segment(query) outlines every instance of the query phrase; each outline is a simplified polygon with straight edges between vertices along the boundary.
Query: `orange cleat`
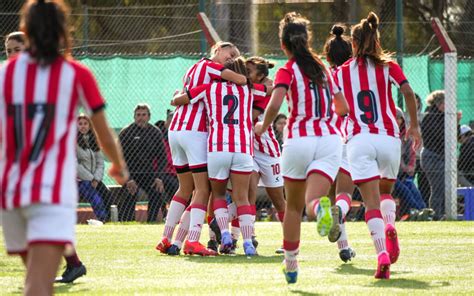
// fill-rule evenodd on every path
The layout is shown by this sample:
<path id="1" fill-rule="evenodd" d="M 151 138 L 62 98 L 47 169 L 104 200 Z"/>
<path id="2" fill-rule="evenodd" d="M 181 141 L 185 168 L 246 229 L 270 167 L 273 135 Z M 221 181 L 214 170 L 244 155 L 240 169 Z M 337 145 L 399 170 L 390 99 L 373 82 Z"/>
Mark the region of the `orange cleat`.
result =
<path id="1" fill-rule="evenodd" d="M 187 240 L 186 239 L 184 246 L 184 254 L 189 255 L 211 256 L 216 256 L 219 254 L 218 253 L 212 250 L 208 249 L 203 245 L 197 241 L 195 242 L 191 242 Z"/>
<path id="2" fill-rule="evenodd" d="M 160 251 L 161 253 L 166 254 L 167 252 L 167 251 L 171 245 L 171 244 L 167 237 L 164 237 L 158 244 L 156 247 L 156 250 Z"/>

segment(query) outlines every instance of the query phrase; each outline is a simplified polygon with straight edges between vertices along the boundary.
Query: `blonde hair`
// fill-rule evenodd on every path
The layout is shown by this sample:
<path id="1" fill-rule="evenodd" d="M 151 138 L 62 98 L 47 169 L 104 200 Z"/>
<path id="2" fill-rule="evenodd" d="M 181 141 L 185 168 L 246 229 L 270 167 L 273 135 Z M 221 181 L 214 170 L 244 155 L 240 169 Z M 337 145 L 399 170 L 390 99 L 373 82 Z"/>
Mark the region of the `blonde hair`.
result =
<path id="1" fill-rule="evenodd" d="M 211 58 L 215 56 L 217 52 L 217 49 L 221 48 L 225 48 L 228 47 L 233 48 L 238 51 L 237 47 L 232 43 L 230 42 L 219 41 L 212 46 L 211 51 Z M 240 51 L 239 54 L 240 56 Z"/>
<path id="2" fill-rule="evenodd" d="M 444 90 L 436 90 L 429 94 L 426 99 L 426 102 L 428 106 L 437 106 L 444 102 L 445 98 L 445 94 Z"/>

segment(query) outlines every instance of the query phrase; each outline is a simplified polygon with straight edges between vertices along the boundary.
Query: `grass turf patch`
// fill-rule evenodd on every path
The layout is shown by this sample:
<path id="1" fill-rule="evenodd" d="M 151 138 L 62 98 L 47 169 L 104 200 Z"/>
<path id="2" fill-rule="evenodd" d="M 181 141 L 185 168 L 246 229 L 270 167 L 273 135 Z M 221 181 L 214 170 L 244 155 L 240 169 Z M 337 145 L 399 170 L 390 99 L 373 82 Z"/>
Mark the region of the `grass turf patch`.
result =
<path id="1" fill-rule="evenodd" d="M 357 255 L 352 262 L 345 264 L 340 260 L 336 244 L 332 244 L 317 235 L 315 223 L 303 223 L 300 253 L 300 272 L 297 284 L 288 286 L 281 271 L 282 256 L 274 253 L 282 242 L 281 225 L 276 222 L 257 222 L 256 227 L 259 257 L 249 258 L 244 256 L 241 241 L 236 256 L 203 257 L 182 255 L 178 257 L 163 255 L 154 249 L 163 232 L 163 225 L 129 224 L 107 224 L 101 227 L 82 225 L 77 227 L 78 255 L 88 269 L 87 275 L 79 279 L 73 284 L 55 284 L 55 293 L 94 295 L 119 294 L 185 294 L 189 295 L 216 294 L 286 294 L 307 295 L 330 294 L 438 294 L 474 294 L 474 222 L 406 222 L 397 224 L 401 247 L 401 254 L 397 263 L 391 267 L 391 280 L 376 280 L 373 276 L 376 266 L 376 255 L 365 223 L 348 223 L 346 227 L 350 244 L 356 251 Z M 24 269 L 19 258 L 6 255 L 2 236 L 0 240 L 0 295 L 22 293 Z M 207 243 L 207 227 L 203 227 L 202 243 Z"/>

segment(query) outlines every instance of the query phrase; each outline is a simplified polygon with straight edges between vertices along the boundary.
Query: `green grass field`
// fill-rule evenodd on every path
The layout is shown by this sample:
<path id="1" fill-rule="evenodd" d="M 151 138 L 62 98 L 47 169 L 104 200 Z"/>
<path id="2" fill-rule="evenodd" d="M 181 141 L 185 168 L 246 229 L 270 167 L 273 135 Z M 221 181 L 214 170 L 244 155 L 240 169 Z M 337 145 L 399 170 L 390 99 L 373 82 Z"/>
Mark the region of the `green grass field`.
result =
<path id="1" fill-rule="evenodd" d="M 256 227 L 260 256 L 252 258 L 244 257 L 241 246 L 236 256 L 201 257 L 189 256 L 171 257 L 159 254 L 154 248 L 163 230 L 163 225 L 143 225 L 139 224 L 94 226 L 78 226 L 78 253 L 88 270 L 87 276 L 80 278 L 73 284 L 55 284 L 56 294 L 111 295 L 145 294 L 178 295 L 237 294 L 274 295 L 365 294 L 383 295 L 400 294 L 410 295 L 417 294 L 474 294 L 474 222 L 406 222 L 397 224 L 402 251 L 399 261 L 392 267 L 391 280 L 375 280 L 373 276 L 376 260 L 373 247 L 365 223 L 348 223 L 349 241 L 358 254 L 351 263 L 345 264 L 339 259 L 336 245 L 318 236 L 313 223 L 303 223 L 303 233 L 300 256 L 300 275 L 297 285 L 287 286 L 281 271 L 282 256 L 273 253 L 281 241 L 281 226 L 275 222 L 259 222 Z M 0 241 L 0 295 L 22 293 L 24 269 L 18 258 L 6 256 L 2 237 Z M 201 240 L 207 240 L 206 233 Z"/>

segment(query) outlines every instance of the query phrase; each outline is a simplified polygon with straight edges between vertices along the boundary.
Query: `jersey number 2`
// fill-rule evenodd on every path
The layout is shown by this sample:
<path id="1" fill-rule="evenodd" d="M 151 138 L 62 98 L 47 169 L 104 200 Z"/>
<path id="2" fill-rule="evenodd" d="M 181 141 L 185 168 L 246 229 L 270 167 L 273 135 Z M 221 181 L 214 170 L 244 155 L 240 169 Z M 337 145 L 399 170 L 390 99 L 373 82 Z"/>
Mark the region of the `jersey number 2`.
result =
<path id="1" fill-rule="evenodd" d="M 225 124 L 237 124 L 239 123 L 238 119 L 234 119 L 233 117 L 234 113 L 238 107 L 238 98 L 234 95 L 225 95 L 223 99 L 223 104 L 227 106 L 228 106 L 228 111 L 225 115 L 223 120 Z"/>
<path id="2" fill-rule="evenodd" d="M 52 104 L 34 103 L 26 105 L 26 115 L 27 119 L 33 121 L 37 115 L 41 115 L 41 122 L 34 140 L 28 160 L 31 161 L 36 161 L 43 147 L 52 121 L 53 121 L 54 117 L 55 106 Z M 24 147 L 24 132 L 25 127 L 23 126 L 24 120 L 24 106 L 19 104 L 8 105 L 8 116 L 13 117 L 15 148 L 15 161 L 18 161 Z"/>

